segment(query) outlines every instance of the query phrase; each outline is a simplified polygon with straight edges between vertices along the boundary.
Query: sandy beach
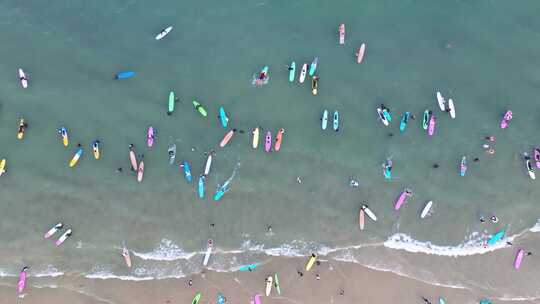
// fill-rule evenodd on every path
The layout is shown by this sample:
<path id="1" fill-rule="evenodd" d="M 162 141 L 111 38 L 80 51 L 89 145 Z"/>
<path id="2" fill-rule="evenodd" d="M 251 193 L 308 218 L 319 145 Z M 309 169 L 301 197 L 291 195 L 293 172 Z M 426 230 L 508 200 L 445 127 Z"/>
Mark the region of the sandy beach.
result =
<path id="1" fill-rule="evenodd" d="M 423 303 L 422 296 L 437 304 L 439 296 L 443 296 L 447 303 L 478 303 L 480 297 L 464 289 L 438 287 L 399 276 L 392 273 L 372 270 L 353 263 L 323 261 L 308 272 L 304 270 L 305 258 L 270 258 L 261 266 L 251 272 L 226 273 L 208 272 L 184 278 L 142 281 L 137 282 L 114 279 L 89 279 L 66 276 L 59 281 L 52 279 L 30 279 L 26 293 L 19 303 L 35 304 L 72 303 L 106 303 L 110 304 L 137 303 L 190 303 L 196 293 L 200 291 L 203 295 L 200 303 L 216 303 L 216 295 L 218 291 L 225 295 L 228 303 L 249 303 L 251 297 L 258 293 L 263 294 L 262 303 Z M 276 272 L 279 274 L 282 294 L 278 296 L 274 288 L 270 297 L 264 297 L 265 277 Z M 16 296 L 16 288 L 13 282 L 4 284 L 0 290 L 0 303 L 13 303 Z M 507 301 L 503 303 L 539 303 L 523 301 L 516 302 Z M 188 286 L 189 279 L 193 282 L 192 287 Z M 56 288 L 57 283 L 65 288 Z M 303 276 L 298 275 L 298 271 L 302 272 Z"/>

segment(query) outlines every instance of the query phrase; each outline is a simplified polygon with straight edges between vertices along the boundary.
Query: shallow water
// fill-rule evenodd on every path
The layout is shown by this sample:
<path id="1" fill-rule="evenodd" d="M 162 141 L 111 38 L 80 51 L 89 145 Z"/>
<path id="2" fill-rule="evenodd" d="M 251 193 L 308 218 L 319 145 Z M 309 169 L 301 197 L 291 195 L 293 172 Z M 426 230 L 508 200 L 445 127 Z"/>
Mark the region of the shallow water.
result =
<path id="1" fill-rule="evenodd" d="M 199 271 L 207 238 L 213 238 L 218 250 L 229 252 L 216 255 L 210 268 L 224 271 L 265 258 L 261 254 L 296 255 L 314 251 L 419 278 L 431 282 L 462 286 L 503 298 L 540 297 L 537 281 L 527 279 L 540 264 L 532 258 L 519 273 L 511 269 L 514 249 L 484 250 L 481 244 L 484 237 L 504 228 L 509 236 L 522 235 L 513 242 L 535 252 L 538 236 L 529 230 L 539 219 L 538 188 L 527 176 L 520 153 L 531 150 L 537 144 L 536 92 L 540 83 L 536 68 L 539 58 L 537 3 L 529 0 L 516 5 L 497 1 L 431 3 L 427 1 L 348 1 L 321 3 L 311 1 L 225 2 L 126 1 L 96 2 L 71 1 L 69 6 L 37 2 L 4 1 L 0 6 L 1 45 L 0 102 L 0 155 L 8 159 L 8 173 L 0 178 L 2 189 L 0 267 L 5 274 L 15 274 L 23 264 L 32 264 L 33 275 L 58 272 L 100 276 L 128 276 L 132 278 L 180 276 Z M 206 151 L 217 150 L 204 201 L 196 197 L 195 183 L 187 184 L 178 166 L 168 166 L 167 147 L 172 141 L 178 145 L 177 160 L 187 160 L 191 165 L 195 181 L 204 168 Z M 285 65 L 294 59 L 298 66 L 319 56 L 319 96 L 311 96 L 308 83 L 289 83 Z M 258 125 L 270 130 L 287 129 L 281 152 L 268 154 L 251 148 L 250 130 Z M 73 236 L 61 249 L 42 239 L 42 234 L 59 220 L 75 230 Z M 128 147 L 131 142 L 145 158 L 145 180 L 140 185 L 129 171 Z M 216 116 L 220 105 L 225 106 L 232 127 L 241 129 L 226 148 L 217 147 L 225 132 Z M 341 111 L 341 132 L 320 129 L 319 117 L 324 109 Z M 365 200 L 380 219 L 361 233 L 357 226 L 358 208 Z M 458 117 L 454 120 L 437 108 L 435 91 L 454 99 Z M 421 127 L 421 113 L 431 108 L 438 117 L 435 137 L 428 137 Z M 130 273 L 122 265 L 117 250 L 124 243 L 136 253 L 135 267 Z M 230 176 L 238 162 L 242 164 L 219 205 L 212 200 L 216 187 Z M 250 79 L 263 65 L 270 65 L 270 81 L 265 87 L 254 88 Z M 377 121 L 375 107 L 383 101 L 395 118 L 389 128 Z M 412 189 L 415 195 L 397 213 L 392 206 L 404 186 Z M 495 156 L 486 156 L 481 146 L 485 135 L 497 136 Z M 74 170 L 67 165 L 79 141 L 85 146 L 85 154 Z M 402 135 L 398 130 L 399 117 L 406 110 L 417 115 Z M 64 148 L 55 134 L 61 124 L 70 130 L 71 146 Z M 166 115 L 169 90 L 174 90 L 181 100 L 172 116 Z M 17 120 L 24 115 L 30 126 L 22 142 L 16 140 Z M 20 66 L 30 75 L 30 89 L 21 89 L 15 74 Z M 393 180 L 384 180 L 381 165 L 388 156 L 394 161 Z M 97 137 L 102 143 L 102 158 L 97 161 L 91 157 L 90 142 Z M 510 107 L 515 116 L 507 130 L 498 129 L 503 112 Z M 368 44 L 363 65 L 355 65 L 354 50 L 363 42 Z M 145 143 L 146 128 L 151 125 L 157 129 L 156 145 L 149 149 Z M 434 216 L 419 221 L 419 213 L 428 200 L 434 200 Z M 339 23 L 347 23 L 346 46 L 338 46 L 336 30 Z M 124 69 L 137 71 L 133 79 L 113 81 L 113 74 Z M 479 215 L 498 214 L 500 223 L 483 225 L 478 222 Z M 468 155 L 469 169 L 465 178 L 458 177 L 461 155 Z M 166 25 L 175 26 L 171 34 L 159 42 L 152 38 Z M 210 114 L 203 119 L 190 104 L 196 98 Z M 361 181 L 358 190 L 347 186 L 350 175 Z M 405 235 L 406 242 L 393 242 L 397 233 Z M 514 284 L 505 277 L 511 272 Z"/>

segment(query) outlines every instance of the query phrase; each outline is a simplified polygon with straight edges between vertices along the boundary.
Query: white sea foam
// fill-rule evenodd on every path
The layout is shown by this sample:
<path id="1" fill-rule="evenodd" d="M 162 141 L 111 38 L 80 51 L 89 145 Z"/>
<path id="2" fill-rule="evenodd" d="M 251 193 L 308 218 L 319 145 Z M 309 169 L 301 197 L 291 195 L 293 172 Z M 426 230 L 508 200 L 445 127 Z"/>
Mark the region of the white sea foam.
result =
<path id="1" fill-rule="evenodd" d="M 102 280 L 110 279 L 114 279 L 130 281 L 144 281 L 156 279 L 153 277 L 145 277 L 125 276 L 121 276 L 115 275 L 112 273 L 108 271 L 98 271 L 100 272 L 96 272 L 89 274 L 88 273 L 85 277 L 89 279 L 104 279 Z"/>
<path id="2" fill-rule="evenodd" d="M 39 270 L 30 273 L 30 276 L 35 277 L 56 277 L 64 275 L 64 273 L 59 271 L 57 268 L 52 265 L 47 265 L 45 269 L 43 270 Z"/>
<path id="3" fill-rule="evenodd" d="M 170 261 L 182 259 L 189 259 L 199 252 L 192 252 L 188 253 L 183 250 L 177 245 L 173 241 L 166 239 L 162 239 L 158 246 L 152 252 L 142 253 L 133 251 L 134 255 L 144 260 Z"/>
<path id="4" fill-rule="evenodd" d="M 478 254 L 484 254 L 507 246 L 506 241 L 512 241 L 515 236 L 506 237 L 492 246 L 484 246 L 487 236 L 478 236 L 477 234 L 473 234 L 463 243 L 453 246 L 436 245 L 428 241 L 418 241 L 407 235 L 402 233 L 396 233 L 388 238 L 384 243 L 384 246 L 391 249 L 402 250 L 413 253 L 420 253 L 451 257 L 468 256 Z"/>
<path id="5" fill-rule="evenodd" d="M 538 219 L 536 223 L 533 227 L 529 229 L 529 231 L 534 232 L 540 232 L 540 219 Z"/>

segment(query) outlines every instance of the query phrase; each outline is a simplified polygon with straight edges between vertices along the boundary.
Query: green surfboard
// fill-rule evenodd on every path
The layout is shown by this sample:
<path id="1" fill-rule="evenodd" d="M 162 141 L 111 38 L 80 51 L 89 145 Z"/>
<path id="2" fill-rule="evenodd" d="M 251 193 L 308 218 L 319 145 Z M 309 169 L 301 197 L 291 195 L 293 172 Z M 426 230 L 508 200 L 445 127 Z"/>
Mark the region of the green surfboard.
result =
<path id="1" fill-rule="evenodd" d="M 207 113 L 203 106 L 198 102 L 194 100 L 193 103 L 193 105 L 198 112 L 204 117 L 207 117 Z"/>
<path id="2" fill-rule="evenodd" d="M 169 95 L 168 104 L 168 110 L 167 114 L 170 115 L 174 111 L 175 103 L 175 94 L 172 90 Z"/>
<path id="3" fill-rule="evenodd" d="M 274 284 L 276 289 L 278 293 L 278 295 L 281 295 L 281 293 L 278 277 L 277 272 L 274 276 Z"/>
<path id="4" fill-rule="evenodd" d="M 198 292 L 193 299 L 192 304 L 198 304 L 202 296 L 203 295 L 199 292 Z"/>

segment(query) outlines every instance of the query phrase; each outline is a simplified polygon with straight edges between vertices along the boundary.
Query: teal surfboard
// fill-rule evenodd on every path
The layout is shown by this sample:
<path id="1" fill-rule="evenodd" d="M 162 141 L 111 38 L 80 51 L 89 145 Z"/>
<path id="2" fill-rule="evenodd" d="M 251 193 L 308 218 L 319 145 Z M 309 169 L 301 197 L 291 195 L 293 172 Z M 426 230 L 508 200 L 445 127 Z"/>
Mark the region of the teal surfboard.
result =
<path id="1" fill-rule="evenodd" d="M 219 116 L 221 124 L 223 128 L 227 128 L 228 123 L 229 119 L 223 107 L 220 107 L 219 110 Z"/>
<path id="2" fill-rule="evenodd" d="M 501 230 L 495 234 L 488 240 L 487 245 L 491 245 L 490 246 L 495 244 L 505 236 L 505 231 L 503 230 Z"/>
<path id="3" fill-rule="evenodd" d="M 392 120 L 392 118 L 390 113 L 386 108 L 382 110 L 383 114 L 388 121 L 389 122 L 393 121 Z"/>
<path id="4" fill-rule="evenodd" d="M 198 186 L 198 193 L 200 199 L 204 198 L 205 186 L 205 177 L 206 176 L 202 175 L 199 177 Z"/>
<path id="5" fill-rule="evenodd" d="M 424 130 L 427 130 L 429 122 L 430 116 L 430 112 L 429 110 L 425 110 L 423 116 L 423 123 L 422 125 Z"/>
<path id="6" fill-rule="evenodd" d="M 261 264 L 259 263 L 251 263 L 253 264 L 245 265 L 243 266 L 238 269 L 240 271 L 251 271 L 258 267 Z"/>
<path id="7" fill-rule="evenodd" d="M 289 71 L 289 80 L 290 82 L 294 82 L 296 70 L 296 65 L 294 61 L 290 64 L 290 65 L 288 69 Z"/>
<path id="8" fill-rule="evenodd" d="M 334 112 L 333 119 L 333 128 L 336 132 L 339 131 L 339 113 L 337 110 Z"/>
<path id="9" fill-rule="evenodd" d="M 404 131 L 406 127 L 410 116 L 410 112 L 405 112 L 402 117 L 400 124 L 400 131 L 402 132 Z"/>
<path id="10" fill-rule="evenodd" d="M 318 62 L 318 57 L 315 57 L 313 61 L 310 66 L 309 71 L 309 76 L 314 76 L 315 73 L 317 68 Z"/>

